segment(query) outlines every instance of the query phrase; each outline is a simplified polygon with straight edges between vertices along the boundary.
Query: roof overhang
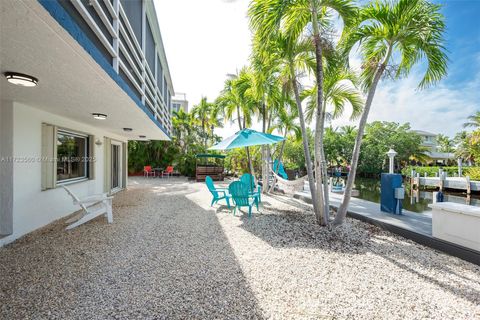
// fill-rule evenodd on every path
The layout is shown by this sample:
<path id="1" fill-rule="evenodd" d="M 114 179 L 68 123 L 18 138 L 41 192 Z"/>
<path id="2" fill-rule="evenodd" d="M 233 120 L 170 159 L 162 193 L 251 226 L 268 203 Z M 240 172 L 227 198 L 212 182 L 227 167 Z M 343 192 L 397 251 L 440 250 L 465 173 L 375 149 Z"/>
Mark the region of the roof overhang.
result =
<path id="1" fill-rule="evenodd" d="M 39 79 L 38 85 L 30 89 L 9 84 L 2 75 L 0 81 L 1 99 L 20 102 L 64 117 L 103 129 L 130 140 L 140 140 L 139 135 L 143 135 L 152 140 L 171 140 L 157 123 L 112 77 L 45 9 L 38 1 L 0 1 L 0 20 L 2 24 L 0 41 L 0 72 L 12 71 L 31 75 Z M 95 120 L 91 113 L 101 113 L 109 115 L 106 120 Z M 132 132 L 125 132 L 122 128 L 133 128 Z"/>

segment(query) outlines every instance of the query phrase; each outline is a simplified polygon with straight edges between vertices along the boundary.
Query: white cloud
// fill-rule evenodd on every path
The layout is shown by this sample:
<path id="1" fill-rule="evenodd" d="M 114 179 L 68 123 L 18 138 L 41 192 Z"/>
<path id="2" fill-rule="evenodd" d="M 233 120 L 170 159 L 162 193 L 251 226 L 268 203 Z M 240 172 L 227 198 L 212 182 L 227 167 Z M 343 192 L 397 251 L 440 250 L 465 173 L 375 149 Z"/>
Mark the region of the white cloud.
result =
<path id="1" fill-rule="evenodd" d="M 369 122 L 377 120 L 386 121 L 393 121 L 401 123 L 409 122 L 412 128 L 416 129 L 445 134 L 452 137 L 457 132 L 462 130 L 462 125 L 468 116 L 479 110 L 480 93 L 478 89 L 480 85 L 480 71 L 479 76 L 465 83 L 462 87 L 458 88 L 447 87 L 444 83 L 425 90 L 418 90 L 417 86 L 421 79 L 419 73 L 413 73 L 410 77 L 396 81 L 382 81 L 377 89 L 369 116 Z M 344 118 L 333 121 L 333 126 L 352 124 L 345 116 Z"/>
<path id="2" fill-rule="evenodd" d="M 202 95 L 213 101 L 222 88 L 227 73 L 234 73 L 243 66 L 247 64 L 250 53 L 251 36 L 246 15 L 249 1 L 221 0 L 154 0 L 174 86 L 176 91 L 186 93 L 191 107 L 199 101 Z M 418 73 L 414 73 L 408 78 L 393 82 L 389 81 L 382 81 L 377 91 L 368 121 L 380 120 L 411 123 L 412 128 L 451 135 L 462 129 L 462 124 L 467 117 L 479 109 L 480 93 L 477 92 L 480 87 L 480 71 L 477 64 L 473 63 L 468 67 L 477 69 L 477 78 L 463 81 L 466 85 L 456 88 L 442 84 L 427 90 L 417 91 L 416 87 L 420 79 Z M 227 124 L 225 129 L 216 129 L 216 133 L 225 137 L 237 131 L 236 125 Z M 333 122 L 333 126 L 351 124 L 346 116 Z M 352 55 L 352 66 L 358 69 L 361 61 Z M 253 128 L 259 129 L 261 125 L 257 124 Z"/>

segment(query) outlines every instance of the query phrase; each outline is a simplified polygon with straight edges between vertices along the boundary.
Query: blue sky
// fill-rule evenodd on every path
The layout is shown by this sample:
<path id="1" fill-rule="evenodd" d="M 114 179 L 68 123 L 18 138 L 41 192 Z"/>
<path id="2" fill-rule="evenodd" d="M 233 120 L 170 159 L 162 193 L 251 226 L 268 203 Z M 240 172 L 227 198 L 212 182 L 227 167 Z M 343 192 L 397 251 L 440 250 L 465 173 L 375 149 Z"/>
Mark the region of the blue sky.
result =
<path id="1" fill-rule="evenodd" d="M 368 121 L 380 120 L 402 122 L 410 122 L 412 128 L 445 134 L 452 136 L 461 129 L 466 117 L 480 109 L 480 0 L 435 0 L 443 6 L 442 11 L 446 19 L 447 30 L 445 37 L 449 58 L 448 76 L 434 87 L 420 91 L 416 88 L 421 79 L 422 67 L 416 68 L 409 77 L 394 82 L 386 80 L 379 85 Z M 199 101 L 202 95 L 213 101 L 222 88 L 227 73 L 233 73 L 248 63 L 250 51 L 250 34 L 246 16 L 249 0 L 210 0 L 206 1 L 190 0 L 155 0 L 162 35 L 176 92 L 186 93 L 191 106 Z M 218 129 L 218 134 L 227 136 L 237 129 L 227 124 L 225 129 Z M 351 124 L 347 116 L 334 121 L 333 126 Z"/>

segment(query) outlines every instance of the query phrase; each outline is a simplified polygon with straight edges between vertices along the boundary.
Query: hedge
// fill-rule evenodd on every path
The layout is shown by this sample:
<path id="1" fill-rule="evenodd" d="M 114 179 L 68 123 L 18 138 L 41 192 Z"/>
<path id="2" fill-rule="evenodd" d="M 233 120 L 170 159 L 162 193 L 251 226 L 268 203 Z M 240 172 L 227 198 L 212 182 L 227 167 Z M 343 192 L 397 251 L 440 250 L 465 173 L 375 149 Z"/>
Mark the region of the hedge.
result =
<path id="1" fill-rule="evenodd" d="M 458 166 L 443 167 L 435 166 L 431 167 L 427 167 L 409 166 L 410 167 L 403 168 L 401 172 L 404 176 L 410 176 L 413 169 L 423 177 L 426 173 L 428 177 L 435 177 L 439 170 L 441 169 L 448 174 L 446 175 L 451 177 L 458 174 Z M 462 167 L 462 176 L 470 176 L 470 180 L 480 180 L 480 167 Z"/>

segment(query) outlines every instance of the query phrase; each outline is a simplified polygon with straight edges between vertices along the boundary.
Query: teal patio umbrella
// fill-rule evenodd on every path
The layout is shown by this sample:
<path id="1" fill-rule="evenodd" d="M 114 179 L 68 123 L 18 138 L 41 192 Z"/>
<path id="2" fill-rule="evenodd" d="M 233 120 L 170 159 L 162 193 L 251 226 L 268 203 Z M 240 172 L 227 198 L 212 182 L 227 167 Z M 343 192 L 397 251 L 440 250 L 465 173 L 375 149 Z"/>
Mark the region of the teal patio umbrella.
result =
<path id="1" fill-rule="evenodd" d="M 253 146 L 260 145 L 273 144 L 285 140 L 283 137 L 265 133 L 260 132 L 250 129 L 244 129 L 229 137 L 209 148 L 209 150 L 227 150 L 236 148 Z"/>

